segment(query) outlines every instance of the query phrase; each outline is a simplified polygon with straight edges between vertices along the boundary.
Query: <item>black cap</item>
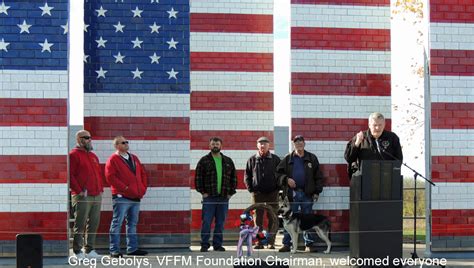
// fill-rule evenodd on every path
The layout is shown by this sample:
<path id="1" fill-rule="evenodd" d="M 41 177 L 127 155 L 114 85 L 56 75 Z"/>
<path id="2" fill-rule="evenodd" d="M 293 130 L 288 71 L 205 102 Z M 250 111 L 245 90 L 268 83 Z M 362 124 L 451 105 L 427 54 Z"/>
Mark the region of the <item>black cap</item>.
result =
<path id="1" fill-rule="evenodd" d="M 292 141 L 294 142 L 299 141 L 303 141 L 304 142 L 305 141 L 303 136 L 301 135 L 297 135 L 293 137 Z"/>
<path id="2" fill-rule="evenodd" d="M 265 142 L 270 143 L 270 141 L 267 137 L 263 136 L 259 138 L 258 137 L 257 143 Z"/>

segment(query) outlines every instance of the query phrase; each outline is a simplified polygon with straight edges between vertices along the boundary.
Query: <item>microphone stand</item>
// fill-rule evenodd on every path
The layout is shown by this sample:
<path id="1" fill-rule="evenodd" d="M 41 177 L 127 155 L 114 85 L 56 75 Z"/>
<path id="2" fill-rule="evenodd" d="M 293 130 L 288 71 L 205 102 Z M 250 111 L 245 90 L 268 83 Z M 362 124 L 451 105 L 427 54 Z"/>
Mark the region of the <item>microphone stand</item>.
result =
<path id="1" fill-rule="evenodd" d="M 411 259 L 415 259 L 419 258 L 416 251 L 416 231 L 417 225 L 416 227 L 417 213 L 417 178 L 418 176 L 422 178 L 433 186 L 436 186 L 433 182 L 422 175 L 417 171 L 405 163 L 402 162 L 403 165 L 409 169 L 414 173 L 414 227 L 413 244 L 414 250 L 411 254 Z M 396 157 L 381 147 L 382 151 L 391 157 L 396 160 L 401 161 L 401 160 Z"/>

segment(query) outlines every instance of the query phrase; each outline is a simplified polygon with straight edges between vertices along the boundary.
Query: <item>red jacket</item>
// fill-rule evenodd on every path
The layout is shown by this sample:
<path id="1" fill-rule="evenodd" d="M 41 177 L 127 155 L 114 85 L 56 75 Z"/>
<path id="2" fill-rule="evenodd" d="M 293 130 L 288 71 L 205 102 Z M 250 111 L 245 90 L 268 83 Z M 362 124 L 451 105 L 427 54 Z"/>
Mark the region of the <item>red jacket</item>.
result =
<path id="1" fill-rule="evenodd" d="M 102 179 L 102 175 L 99 163 L 98 157 L 92 152 L 88 152 L 82 148 L 75 148 L 70 151 L 69 155 L 70 163 L 70 187 L 72 195 L 79 194 L 87 189 L 88 196 L 95 196 L 100 195 L 103 191 Z"/>
<path id="2" fill-rule="evenodd" d="M 132 199 L 141 199 L 145 195 L 147 187 L 147 178 L 146 173 L 142 165 L 137 156 L 130 154 L 134 161 L 135 162 L 136 170 L 135 174 L 131 171 L 128 165 L 122 157 L 118 154 L 114 152 L 107 161 L 105 169 L 105 174 L 107 182 L 110 184 L 111 190 L 113 195 L 120 194 L 124 197 Z"/>

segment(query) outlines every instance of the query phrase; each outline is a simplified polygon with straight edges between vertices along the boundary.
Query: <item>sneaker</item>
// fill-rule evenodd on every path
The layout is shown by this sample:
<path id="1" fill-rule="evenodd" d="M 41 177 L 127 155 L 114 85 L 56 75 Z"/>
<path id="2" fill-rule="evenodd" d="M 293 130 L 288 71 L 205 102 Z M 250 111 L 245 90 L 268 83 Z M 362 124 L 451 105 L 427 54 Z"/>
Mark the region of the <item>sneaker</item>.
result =
<path id="1" fill-rule="evenodd" d="M 208 252 L 208 247 L 204 246 L 201 246 L 200 251 L 201 252 Z"/>
<path id="2" fill-rule="evenodd" d="M 148 254 L 148 252 L 144 250 L 138 249 L 130 253 L 127 253 L 127 255 L 134 256 L 144 256 Z"/>
<path id="3" fill-rule="evenodd" d="M 214 251 L 219 251 L 223 252 L 226 251 L 224 247 L 220 246 L 216 246 L 218 247 L 213 247 Z"/>
<path id="4" fill-rule="evenodd" d="M 291 251 L 291 247 L 288 245 L 282 245 L 284 246 L 280 248 L 279 251 L 280 252 L 289 252 Z"/>
<path id="5" fill-rule="evenodd" d="M 81 251 L 81 252 L 75 254 L 75 257 L 78 259 L 76 260 L 81 260 L 86 259 L 86 255 Z"/>
<path id="6" fill-rule="evenodd" d="M 255 244 L 254 249 L 264 249 L 264 246 L 262 245 L 258 245 L 260 244 L 256 245 Z"/>
<path id="7" fill-rule="evenodd" d="M 305 252 L 309 252 L 313 253 L 318 252 L 317 248 L 313 246 L 306 246 L 305 248 Z"/>
<path id="8" fill-rule="evenodd" d="M 273 245 L 269 245 L 268 244 L 267 249 L 275 249 L 275 246 Z"/>
<path id="9" fill-rule="evenodd" d="M 122 253 L 110 253 L 110 257 L 115 258 L 119 258 L 123 257 Z"/>
<path id="10" fill-rule="evenodd" d="M 102 257 L 103 256 L 99 254 L 94 250 L 90 251 L 90 252 L 86 254 L 86 258 L 98 259 Z"/>

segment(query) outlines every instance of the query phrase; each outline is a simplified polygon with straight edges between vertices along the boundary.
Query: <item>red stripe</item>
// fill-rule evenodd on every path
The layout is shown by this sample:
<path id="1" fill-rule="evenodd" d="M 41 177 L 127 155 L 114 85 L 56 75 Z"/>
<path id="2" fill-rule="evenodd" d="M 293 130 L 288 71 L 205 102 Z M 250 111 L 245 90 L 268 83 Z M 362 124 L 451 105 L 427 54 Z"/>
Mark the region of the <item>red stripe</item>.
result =
<path id="1" fill-rule="evenodd" d="M 189 123 L 190 121 L 188 117 L 84 117 L 84 127 L 89 130 L 94 139 L 103 140 L 111 140 L 118 135 L 123 135 L 129 139 L 140 140 L 189 140 Z"/>
<path id="2" fill-rule="evenodd" d="M 432 120 L 431 125 L 433 129 L 474 129 L 474 103 L 432 103 L 431 108 Z"/>
<path id="3" fill-rule="evenodd" d="M 67 156 L 54 156 L 32 155 L 12 156 L 4 155 L 0 157 L 0 183 L 67 183 Z"/>
<path id="4" fill-rule="evenodd" d="M 201 131 L 191 131 L 191 150 L 209 150 L 209 139 L 217 135 L 223 139 L 223 142 L 222 146 L 227 150 L 250 150 L 257 149 L 257 139 L 262 136 L 266 136 L 271 140 L 273 140 L 273 131 L 222 131 L 205 130 Z M 271 143 L 269 148 L 273 149 L 273 143 Z"/>
<path id="5" fill-rule="evenodd" d="M 435 182 L 474 182 L 474 156 L 432 156 L 432 180 Z"/>
<path id="6" fill-rule="evenodd" d="M 227 52 L 191 52 L 191 71 L 228 71 L 251 72 L 273 72 L 273 53 L 249 53 Z"/>
<path id="7" fill-rule="evenodd" d="M 330 28 L 308 27 L 291 27 L 291 49 L 320 49 L 343 50 L 356 50 L 379 51 L 390 51 L 390 29 L 368 29 L 346 28 Z"/>
<path id="8" fill-rule="evenodd" d="M 191 211 L 140 211 L 138 224 L 137 225 L 137 233 L 140 234 L 190 234 L 191 215 Z M 98 233 L 108 235 L 112 218 L 112 211 L 101 211 L 101 220 Z M 125 233 L 125 228 L 123 228 L 121 233 Z"/>
<path id="9" fill-rule="evenodd" d="M 432 236 L 448 237 L 451 236 L 474 236 L 474 209 L 457 209 L 455 210 L 432 210 Z"/>
<path id="10" fill-rule="evenodd" d="M 326 5 L 324 4 L 333 5 L 352 5 L 373 6 L 390 6 L 390 1 L 388 0 L 291 0 L 291 4 L 305 4 Z"/>
<path id="11" fill-rule="evenodd" d="M 349 210 L 318 210 L 317 213 L 323 215 L 327 216 L 331 222 L 331 232 L 349 232 Z M 238 229 L 240 225 L 240 216 L 244 210 L 236 209 L 229 209 L 226 220 L 225 225 L 225 229 Z M 201 210 L 192 210 L 192 222 L 191 229 L 194 231 L 199 231 L 201 228 Z"/>
<path id="12" fill-rule="evenodd" d="M 474 76 L 474 50 L 440 50 L 432 49 L 431 52 L 431 75 L 441 75 L 464 76 Z"/>
<path id="13" fill-rule="evenodd" d="M 229 91 L 209 92 L 197 91 L 191 93 L 191 110 L 205 110 L 240 111 L 273 111 L 273 92 L 227 92 Z"/>
<path id="14" fill-rule="evenodd" d="M 348 141 L 360 131 L 364 131 L 368 129 L 368 119 L 348 119 L 326 118 L 292 118 L 292 136 L 299 135 L 303 135 L 307 141 L 312 140 L 344 141 Z M 391 119 L 385 119 L 386 124 L 385 129 L 390 130 L 391 128 Z"/>
<path id="15" fill-rule="evenodd" d="M 145 168 L 148 180 L 148 187 L 189 187 L 190 169 L 189 164 L 143 164 L 144 168 Z M 105 164 L 101 164 L 102 174 L 104 174 Z M 109 187 L 109 185 L 104 179 L 103 183 L 104 187 Z"/>
<path id="16" fill-rule="evenodd" d="M 391 76 L 388 74 L 356 74 L 334 73 L 291 73 L 291 79 L 292 83 L 291 94 L 296 95 L 340 95 L 363 96 L 391 96 Z"/>
<path id="17" fill-rule="evenodd" d="M 472 0 L 452 1 L 454 0 L 430 0 L 430 22 L 466 23 L 474 23 L 474 1 Z"/>
<path id="18" fill-rule="evenodd" d="M 191 13 L 190 18 L 190 32 L 215 32 L 238 33 L 273 33 L 273 15 L 263 15 L 241 14 L 226 14 L 204 13 Z"/>
<path id="19" fill-rule="evenodd" d="M 15 240 L 18 233 L 34 233 L 41 234 L 44 240 L 67 240 L 67 228 L 68 218 L 66 212 L 0 212 L 0 240 Z"/>
<path id="20" fill-rule="evenodd" d="M 6 98 L 0 98 L 0 126 L 67 126 L 67 99 L 28 99 Z"/>

